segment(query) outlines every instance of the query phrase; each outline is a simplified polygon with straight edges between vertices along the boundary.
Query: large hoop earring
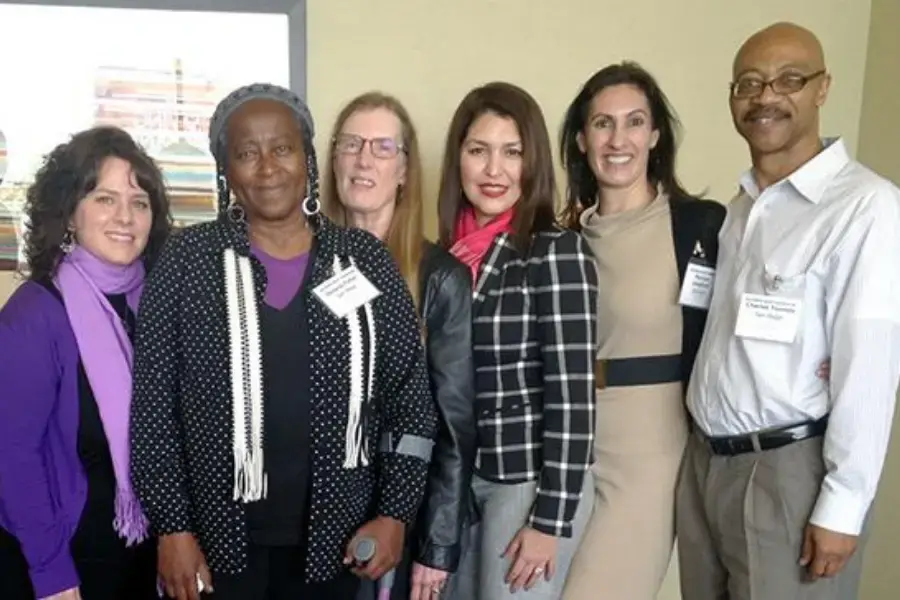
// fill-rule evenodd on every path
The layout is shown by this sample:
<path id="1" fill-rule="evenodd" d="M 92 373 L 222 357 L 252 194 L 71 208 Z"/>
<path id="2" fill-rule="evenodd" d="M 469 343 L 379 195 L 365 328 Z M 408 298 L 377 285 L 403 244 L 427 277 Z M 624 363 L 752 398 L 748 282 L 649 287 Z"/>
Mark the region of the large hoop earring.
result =
<path id="1" fill-rule="evenodd" d="M 68 228 L 64 234 L 63 239 L 60 245 L 60 248 L 62 252 L 67 254 L 71 253 L 75 245 L 73 232 L 70 230 Z"/>
<path id="2" fill-rule="evenodd" d="M 311 217 L 317 215 L 320 211 L 321 206 L 319 200 L 310 195 L 303 199 L 302 204 L 302 209 L 304 213 L 307 217 Z"/>
<path id="3" fill-rule="evenodd" d="M 234 223 L 238 225 L 243 225 L 246 221 L 246 212 L 242 205 L 232 198 L 226 210 L 229 219 Z"/>

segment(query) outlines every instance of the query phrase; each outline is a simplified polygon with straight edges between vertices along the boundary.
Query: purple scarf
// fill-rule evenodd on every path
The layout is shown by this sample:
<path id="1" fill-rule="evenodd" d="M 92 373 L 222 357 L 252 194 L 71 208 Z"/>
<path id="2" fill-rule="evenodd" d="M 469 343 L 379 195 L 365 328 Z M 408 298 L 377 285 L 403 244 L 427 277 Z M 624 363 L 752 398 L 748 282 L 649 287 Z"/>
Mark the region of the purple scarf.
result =
<path id="1" fill-rule="evenodd" d="M 148 522 L 133 491 L 130 476 L 130 453 L 129 422 L 131 409 L 133 349 L 121 319 L 107 300 L 105 294 L 126 294 L 127 302 L 131 309 L 136 312 L 144 281 L 144 268 L 140 260 L 126 266 L 113 265 L 101 260 L 80 246 L 75 246 L 71 253 L 64 255 L 54 281 L 62 295 L 69 320 L 73 330 L 84 369 L 96 400 L 112 459 L 117 488 L 115 502 L 114 529 L 130 546 L 147 538 Z"/>

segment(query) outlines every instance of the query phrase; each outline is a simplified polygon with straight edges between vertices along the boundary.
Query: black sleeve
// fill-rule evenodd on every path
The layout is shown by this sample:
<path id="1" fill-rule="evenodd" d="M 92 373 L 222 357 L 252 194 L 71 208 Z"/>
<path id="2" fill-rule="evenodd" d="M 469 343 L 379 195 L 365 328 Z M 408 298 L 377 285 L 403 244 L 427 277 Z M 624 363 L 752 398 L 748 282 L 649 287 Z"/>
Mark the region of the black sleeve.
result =
<path id="1" fill-rule="evenodd" d="M 154 532 L 163 535 L 192 530 L 190 502 L 183 459 L 181 426 L 177 416 L 179 402 L 181 349 L 180 336 L 181 295 L 183 288 L 183 266 L 186 260 L 182 235 L 176 235 L 169 239 L 148 278 L 139 308 L 134 346 L 134 386 L 131 413 L 131 470 L 134 487 Z"/>
<path id="2" fill-rule="evenodd" d="M 467 514 L 469 492 L 476 450 L 474 370 L 472 351 L 472 331 L 471 282 L 468 270 L 460 264 L 452 263 L 452 268 L 440 281 L 432 309 L 426 317 L 426 346 L 429 374 L 439 416 L 438 435 L 430 468 L 426 500 L 416 530 L 417 562 L 430 567 L 454 573 L 460 560 L 460 536 Z"/>
<path id="3" fill-rule="evenodd" d="M 434 401 L 429 386 L 419 320 L 410 292 L 395 263 L 385 247 L 373 245 L 367 257 L 381 295 L 376 301 L 377 364 L 376 368 L 377 394 L 384 430 L 391 433 L 395 447 L 407 436 L 411 439 L 426 441 L 435 439 L 437 416 Z M 430 455 L 427 459 L 394 450 L 380 455 L 377 515 L 394 518 L 408 524 L 412 523 L 424 498 Z"/>

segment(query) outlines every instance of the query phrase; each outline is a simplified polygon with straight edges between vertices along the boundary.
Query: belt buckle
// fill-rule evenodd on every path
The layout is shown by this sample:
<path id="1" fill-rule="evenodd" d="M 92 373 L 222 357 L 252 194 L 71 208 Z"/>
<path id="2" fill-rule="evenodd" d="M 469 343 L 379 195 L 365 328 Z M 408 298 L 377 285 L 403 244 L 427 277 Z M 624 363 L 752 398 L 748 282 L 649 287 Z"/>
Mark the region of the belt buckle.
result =
<path id="1" fill-rule="evenodd" d="M 596 359 L 594 367 L 595 383 L 595 387 L 601 390 L 607 388 L 607 367 L 608 361 L 605 359 Z"/>
<path id="2" fill-rule="evenodd" d="M 735 456 L 752 452 L 757 453 L 762 451 L 763 449 L 758 433 L 752 433 L 741 436 L 733 436 L 725 440 L 730 455 Z"/>
<path id="3" fill-rule="evenodd" d="M 733 436 L 714 438 L 708 438 L 708 445 L 714 454 L 728 456 L 735 456 L 751 452 L 758 452 L 762 449 L 760 444 L 760 440 L 756 434 L 750 434 L 746 436 Z"/>
<path id="4" fill-rule="evenodd" d="M 734 456 L 741 452 L 742 448 L 739 439 L 735 437 L 730 436 L 728 437 L 723 437 L 715 441 L 715 446 L 717 446 L 718 452 L 716 453 L 726 456 Z"/>

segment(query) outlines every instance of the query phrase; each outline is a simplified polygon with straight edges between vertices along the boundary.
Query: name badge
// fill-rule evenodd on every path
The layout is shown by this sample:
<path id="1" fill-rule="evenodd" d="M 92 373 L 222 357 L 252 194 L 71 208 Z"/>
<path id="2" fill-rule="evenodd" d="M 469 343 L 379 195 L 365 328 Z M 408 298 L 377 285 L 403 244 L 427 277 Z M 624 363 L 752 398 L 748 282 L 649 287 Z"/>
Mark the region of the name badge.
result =
<path id="1" fill-rule="evenodd" d="M 793 343 L 798 328 L 802 304 L 802 300 L 785 297 L 744 293 L 742 297 L 737 319 L 735 334 L 740 337 L 784 343 Z"/>
<path id="2" fill-rule="evenodd" d="M 313 293 L 336 317 L 343 318 L 352 311 L 379 296 L 381 293 L 354 265 L 330 278 L 313 289 Z"/>
<path id="3" fill-rule="evenodd" d="M 679 298 L 679 305 L 700 309 L 709 310 L 715 278 L 715 269 L 692 260 L 688 263 Z"/>

